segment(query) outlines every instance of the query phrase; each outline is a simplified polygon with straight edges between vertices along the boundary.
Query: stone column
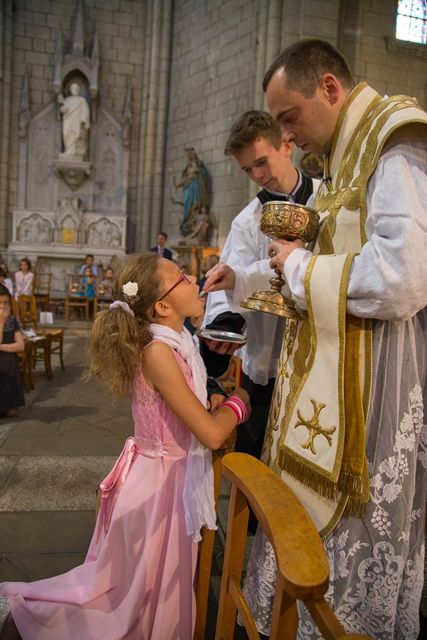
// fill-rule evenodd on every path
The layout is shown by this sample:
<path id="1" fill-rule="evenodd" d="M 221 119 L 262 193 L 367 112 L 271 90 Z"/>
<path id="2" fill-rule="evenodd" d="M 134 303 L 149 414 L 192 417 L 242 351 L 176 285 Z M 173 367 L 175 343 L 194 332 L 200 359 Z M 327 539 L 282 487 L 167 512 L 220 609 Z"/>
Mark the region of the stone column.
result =
<path id="1" fill-rule="evenodd" d="M 255 109 L 266 109 L 264 93 L 262 87 L 263 78 L 267 69 L 275 58 L 280 53 L 281 47 L 282 17 L 282 0 L 271 0 L 268 2 L 261 1 L 260 6 L 259 26 L 257 40 L 258 44 L 256 73 L 255 82 Z"/>
<path id="2" fill-rule="evenodd" d="M 361 24 L 362 16 L 362 9 L 360 0 L 348 0 L 340 3 L 338 31 L 337 46 L 346 58 L 350 68 L 354 72 L 355 63 L 358 58 L 360 59 L 359 51 L 360 45 Z"/>
<path id="3" fill-rule="evenodd" d="M 271 0 L 267 2 L 260 0 L 259 22 L 257 40 L 257 53 L 256 62 L 255 85 L 254 108 L 261 110 L 267 110 L 265 99 L 265 95 L 262 87 L 263 79 L 266 71 L 275 58 L 280 53 L 281 47 L 282 19 L 282 10 L 283 0 Z M 255 197 L 259 190 L 259 187 L 251 181 L 248 181 L 249 198 Z"/>
<path id="4" fill-rule="evenodd" d="M 11 86 L 12 80 L 11 76 L 12 64 L 12 40 L 13 26 L 12 24 L 13 0 L 4 0 L 0 4 L 0 117 L 0 249 L 6 247 L 7 241 L 8 201 L 8 178 L 11 120 Z"/>
<path id="5" fill-rule="evenodd" d="M 165 144 L 169 87 L 172 20 L 172 0 L 149 0 L 146 4 L 145 27 L 144 37 L 145 41 L 143 88 L 137 181 L 136 209 L 137 213 L 135 246 L 136 250 L 147 249 L 153 237 L 161 227 L 162 221 Z"/>

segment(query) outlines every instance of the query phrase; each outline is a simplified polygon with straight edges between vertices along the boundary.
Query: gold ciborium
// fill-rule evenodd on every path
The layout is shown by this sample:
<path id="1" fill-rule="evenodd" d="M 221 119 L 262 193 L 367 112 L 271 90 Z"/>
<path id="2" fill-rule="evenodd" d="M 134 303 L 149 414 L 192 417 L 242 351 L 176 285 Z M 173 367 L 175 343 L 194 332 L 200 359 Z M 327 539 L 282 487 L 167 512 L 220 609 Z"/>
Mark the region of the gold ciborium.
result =
<path id="1" fill-rule="evenodd" d="M 260 226 L 261 231 L 272 239 L 285 239 L 291 241 L 298 238 L 307 244 L 315 239 L 319 225 L 319 216 L 315 210 L 300 204 L 283 201 L 270 201 L 263 204 Z M 300 316 L 292 300 L 284 296 L 281 292 L 283 286 L 286 282 L 279 267 L 274 270 L 275 276 L 270 279 L 271 289 L 256 291 L 248 298 L 241 301 L 240 306 L 289 318 L 299 318 Z"/>

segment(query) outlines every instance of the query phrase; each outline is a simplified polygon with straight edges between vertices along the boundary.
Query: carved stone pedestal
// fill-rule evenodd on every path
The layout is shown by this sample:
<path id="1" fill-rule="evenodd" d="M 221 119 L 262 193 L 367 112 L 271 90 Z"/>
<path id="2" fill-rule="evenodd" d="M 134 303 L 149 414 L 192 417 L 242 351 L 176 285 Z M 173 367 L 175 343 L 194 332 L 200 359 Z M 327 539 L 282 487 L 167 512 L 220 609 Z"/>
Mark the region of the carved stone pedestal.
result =
<path id="1" fill-rule="evenodd" d="M 62 178 L 69 188 L 73 191 L 77 190 L 83 183 L 86 179 L 90 177 L 92 170 L 92 163 L 78 159 L 77 157 L 61 154 L 60 158 L 53 161 L 53 165 L 55 173 L 58 177 Z"/>

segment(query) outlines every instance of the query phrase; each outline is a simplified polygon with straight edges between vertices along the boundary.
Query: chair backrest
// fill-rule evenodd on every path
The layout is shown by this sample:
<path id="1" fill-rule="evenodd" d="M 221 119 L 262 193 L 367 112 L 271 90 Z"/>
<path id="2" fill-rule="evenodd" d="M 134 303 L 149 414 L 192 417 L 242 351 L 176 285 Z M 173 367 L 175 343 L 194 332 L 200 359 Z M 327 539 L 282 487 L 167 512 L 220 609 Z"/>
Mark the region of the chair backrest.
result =
<path id="1" fill-rule="evenodd" d="M 34 295 L 19 295 L 18 298 L 18 311 L 19 319 L 24 329 L 25 328 L 29 327 L 37 329 L 37 312 L 36 299 Z"/>
<path id="2" fill-rule="evenodd" d="M 67 288 L 68 296 L 77 298 L 86 296 L 91 297 L 95 297 L 97 289 L 97 276 L 90 276 L 90 286 L 88 286 L 88 282 L 87 278 L 83 275 L 79 274 L 67 274 Z"/>
<path id="3" fill-rule="evenodd" d="M 33 294 L 37 296 L 50 296 L 51 282 L 52 274 L 48 273 L 35 271 L 34 273 L 33 286 Z"/>
<path id="4" fill-rule="evenodd" d="M 329 572 L 328 562 L 321 539 L 312 521 L 296 496 L 282 480 L 265 465 L 254 457 L 241 453 L 231 453 L 223 458 L 223 473 L 231 482 L 231 490 L 226 542 L 215 640 L 233 638 L 236 616 L 238 610 L 250 640 L 258 639 L 259 635 L 242 591 L 241 582 L 249 509 L 250 505 L 259 523 L 274 549 L 278 568 L 270 636 L 270 640 L 293 640 L 297 635 L 298 619 L 297 600 L 302 600 L 310 612 L 323 637 L 330 640 L 357 638 L 367 638 L 361 635 L 347 634 L 325 600 L 324 596 L 328 586 Z"/>

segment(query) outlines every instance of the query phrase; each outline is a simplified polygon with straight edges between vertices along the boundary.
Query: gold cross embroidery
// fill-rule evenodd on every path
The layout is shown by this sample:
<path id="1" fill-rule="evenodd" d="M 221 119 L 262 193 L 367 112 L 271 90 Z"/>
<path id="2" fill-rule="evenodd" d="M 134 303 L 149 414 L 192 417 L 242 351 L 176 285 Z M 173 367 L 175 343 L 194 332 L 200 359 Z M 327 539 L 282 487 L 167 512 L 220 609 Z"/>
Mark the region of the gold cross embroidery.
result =
<path id="1" fill-rule="evenodd" d="M 297 415 L 299 420 L 295 425 L 295 429 L 300 426 L 304 426 L 308 429 L 309 433 L 308 437 L 305 443 L 300 446 L 305 449 L 310 449 L 313 454 L 317 455 L 314 446 L 314 440 L 316 436 L 323 435 L 329 443 L 329 446 L 332 446 L 332 440 L 331 436 L 336 430 L 335 426 L 327 428 L 323 427 L 319 424 L 319 414 L 326 405 L 323 403 L 318 403 L 314 400 L 310 400 L 313 407 L 313 415 L 310 419 L 306 419 L 301 415 L 300 410 L 297 410 Z"/>

